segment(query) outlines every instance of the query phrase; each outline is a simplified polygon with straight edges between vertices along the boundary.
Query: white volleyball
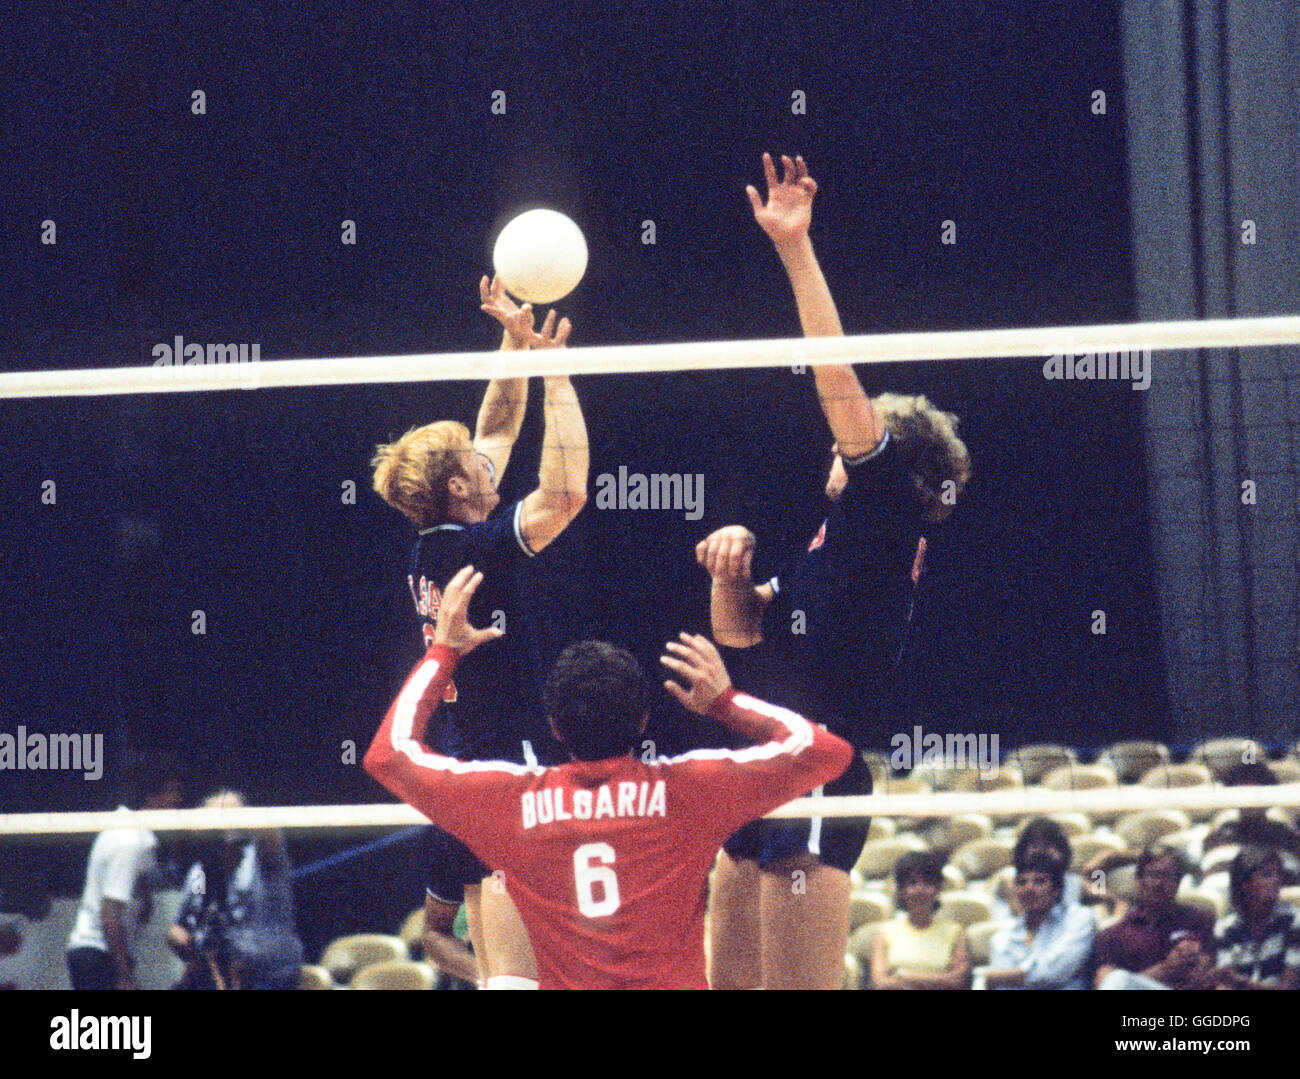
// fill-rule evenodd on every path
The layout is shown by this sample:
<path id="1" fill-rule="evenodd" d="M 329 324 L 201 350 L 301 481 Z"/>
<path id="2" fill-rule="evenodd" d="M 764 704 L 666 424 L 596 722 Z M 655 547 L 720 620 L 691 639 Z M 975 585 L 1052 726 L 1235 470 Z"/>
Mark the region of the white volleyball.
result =
<path id="1" fill-rule="evenodd" d="M 553 303 L 569 294 L 582 279 L 587 265 L 588 251 L 582 231 L 568 216 L 550 209 L 533 209 L 516 216 L 504 227 L 495 244 L 493 255 L 495 271 L 510 294 L 523 301 L 538 304 Z"/>

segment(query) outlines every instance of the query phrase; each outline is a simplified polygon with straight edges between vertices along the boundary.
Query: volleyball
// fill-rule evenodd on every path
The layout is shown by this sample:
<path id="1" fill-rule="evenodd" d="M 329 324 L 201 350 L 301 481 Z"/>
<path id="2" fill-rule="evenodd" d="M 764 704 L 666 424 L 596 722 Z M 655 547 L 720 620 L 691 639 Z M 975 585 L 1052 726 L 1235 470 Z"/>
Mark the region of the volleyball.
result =
<path id="1" fill-rule="evenodd" d="M 587 246 L 581 229 L 566 215 L 550 209 L 533 209 L 516 216 L 503 229 L 496 241 L 493 256 L 495 271 L 504 283 L 507 291 L 520 300 L 532 303 L 553 303 L 568 295 L 582 279 L 587 265 Z"/>

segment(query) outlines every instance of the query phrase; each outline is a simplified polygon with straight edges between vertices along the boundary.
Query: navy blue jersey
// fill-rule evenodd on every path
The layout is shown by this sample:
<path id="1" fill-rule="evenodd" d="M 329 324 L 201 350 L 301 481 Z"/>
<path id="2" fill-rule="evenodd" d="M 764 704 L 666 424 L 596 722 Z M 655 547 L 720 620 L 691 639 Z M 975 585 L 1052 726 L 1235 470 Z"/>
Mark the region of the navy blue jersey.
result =
<path id="1" fill-rule="evenodd" d="M 429 732 L 430 748 L 466 759 L 505 759 L 527 764 L 520 742 L 527 740 L 544 764 L 552 741 L 540 704 L 542 677 L 537 658 L 534 621 L 526 599 L 527 564 L 534 556 L 525 543 L 519 525 L 522 502 L 499 506 L 486 521 L 472 524 L 445 523 L 421 531 L 414 550 L 408 582 L 420 622 L 423 649 L 432 643 L 441 591 L 456 572 L 469 563 L 485 575 L 468 608 L 470 623 L 477 627 L 499 626 L 506 636 L 480 647 L 462 660 Z"/>
<path id="2" fill-rule="evenodd" d="M 898 689 L 896 683 L 925 556 L 925 516 L 894 441 L 887 433 L 879 447 L 855 463 L 844 462 L 849 481 L 806 550 L 770 581 L 775 594 L 764 613 L 763 632 L 785 705 L 797 709 L 859 744 L 879 728 Z"/>

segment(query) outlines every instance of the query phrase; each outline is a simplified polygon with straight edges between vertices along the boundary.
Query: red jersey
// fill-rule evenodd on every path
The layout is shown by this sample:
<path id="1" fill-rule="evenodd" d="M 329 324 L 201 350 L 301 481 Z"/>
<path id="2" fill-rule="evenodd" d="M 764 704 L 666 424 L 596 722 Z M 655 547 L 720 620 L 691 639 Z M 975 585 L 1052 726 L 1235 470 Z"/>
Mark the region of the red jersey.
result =
<path id="1" fill-rule="evenodd" d="M 760 744 L 742 750 L 708 749 L 647 763 L 630 756 L 541 768 L 498 762 L 464 762 L 428 751 L 420 740 L 455 666 L 459 653 L 436 644 L 416 667 L 383 722 L 365 757 L 366 771 L 437 825 L 463 841 L 487 864 L 504 872 L 507 888 L 531 937 L 541 988 L 603 989 L 624 988 L 706 989 L 703 939 L 708 876 L 723 840 L 742 825 L 842 774 L 854 752 L 848 743 L 790 711 L 729 690 L 715 702 L 709 714 Z"/>

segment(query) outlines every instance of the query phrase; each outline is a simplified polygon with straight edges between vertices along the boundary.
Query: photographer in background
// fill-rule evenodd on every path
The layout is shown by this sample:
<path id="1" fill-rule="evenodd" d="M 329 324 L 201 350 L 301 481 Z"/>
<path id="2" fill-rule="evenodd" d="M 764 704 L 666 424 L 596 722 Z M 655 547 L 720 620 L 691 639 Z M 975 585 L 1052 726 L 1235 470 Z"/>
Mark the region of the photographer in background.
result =
<path id="1" fill-rule="evenodd" d="M 179 989 L 295 989 L 302 957 L 302 945 L 296 936 L 291 871 L 282 835 L 276 831 L 214 833 L 186 877 L 178 917 L 169 934 L 169 944 L 187 965 Z M 204 806 L 213 810 L 244 807 L 243 796 L 233 791 L 220 791 L 206 800 Z"/>

